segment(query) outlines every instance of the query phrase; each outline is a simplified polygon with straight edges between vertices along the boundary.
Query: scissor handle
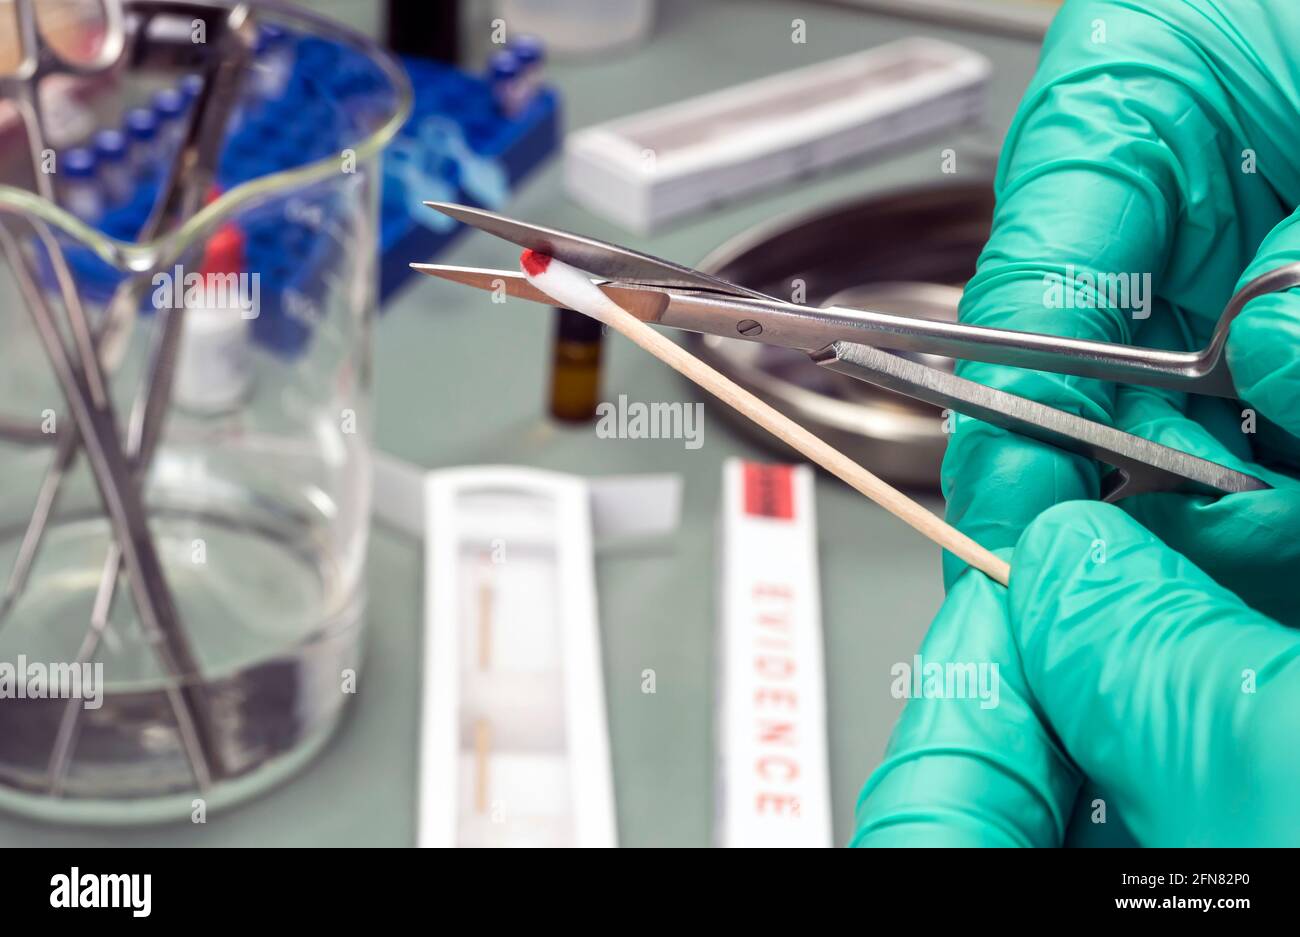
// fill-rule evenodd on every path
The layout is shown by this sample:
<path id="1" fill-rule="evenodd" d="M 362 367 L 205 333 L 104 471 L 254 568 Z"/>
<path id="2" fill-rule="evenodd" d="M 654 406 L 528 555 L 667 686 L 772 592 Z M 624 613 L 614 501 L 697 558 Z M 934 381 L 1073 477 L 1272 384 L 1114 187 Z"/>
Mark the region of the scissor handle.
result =
<path id="1" fill-rule="evenodd" d="M 1212 350 L 1220 359 L 1228 338 L 1231 324 L 1250 302 L 1264 295 L 1285 291 L 1300 286 L 1300 262 L 1293 262 L 1281 266 L 1256 277 L 1242 286 L 1228 301 L 1216 326 L 1207 352 Z M 1226 371 L 1226 360 L 1223 367 Z"/>
<path id="2" fill-rule="evenodd" d="M 1236 396 L 1229 373 L 1218 364 L 1222 351 L 1180 352 L 918 318 L 904 315 L 839 307 L 818 308 L 769 300 L 705 292 L 671 290 L 666 307 L 656 321 L 665 326 L 795 348 L 811 353 L 839 340 L 893 350 L 937 355 L 1126 383 L 1163 387 L 1215 396 Z"/>
<path id="3" fill-rule="evenodd" d="M 94 55 L 84 61 L 70 58 L 59 52 L 35 14 L 35 0 L 14 0 L 14 12 L 16 20 L 20 57 L 18 68 L 14 76 L 20 80 L 37 81 L 51 74 L 89 75 L 100 73 L 113 67 L 121 60 L 126 44 L 125 18 L 122 0 L 97 0 L 103 22 L 101 43 Z"/>

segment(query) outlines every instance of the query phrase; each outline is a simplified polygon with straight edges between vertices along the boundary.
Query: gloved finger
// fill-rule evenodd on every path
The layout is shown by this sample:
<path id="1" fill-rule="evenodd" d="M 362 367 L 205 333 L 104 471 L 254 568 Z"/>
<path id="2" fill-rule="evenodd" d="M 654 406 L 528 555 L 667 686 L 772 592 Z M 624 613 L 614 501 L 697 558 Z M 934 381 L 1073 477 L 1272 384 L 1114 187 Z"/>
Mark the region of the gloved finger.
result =
<path id="1" fill-rule="evenodd" d="M 1123 499 L 1118 505 L 1168 545 L 1257 610 L 1291 627 L 1300 627 L 1300 602 L 1296 602 L 1296 579 L 1300 571 L 1300 481 L 1248 461 L 1250 420 L 1241 417 L 1237 404 L 1212 398 L 1192 398 L 1190 412 L 1181 412 L 1167 393 L 1126 385 L 1117 394 L 1116 425 L 1129 432 L 1257 477 L 1274 486 L 1271 490 L 1234 494 L 1218 497 L 1172 493 L 1147 494 Z"/>
<path id="2" fill-rule="evenodd" d="M 1028 438 L 961 415 L 956 418 L 941 469 L 941 486 L 946 498 L 946 519 L 980 544 L 995 549 L 1012 547 L 1026 526 L 1047 506 L 1067 500 L 1099 497 L 1101 469 L 1095 462 Z M 963 560 L 946 551 L 943 555 L 944 581 L 949 588 L 968 568 Z"/>
<path id="3" fill-rule="evenodd" d="M 966 418 L 959 419 L 943 465 L 944 488 L 954 495 L 966 487 L 985 499 L 985 506 L 964 516 L 963 530 L 980 543 L 1015 543 L 1023 529 L 1046 507 L 1063 501 L 1099 497 L 1103 467 L 1092 461 L 1039 442 Z M 1186 338 L 1168 304 L 1160 304 L 1160 313 L 1147 324 L 1146 336 L 1155 347 L 1179 348 Z M 1187 395 L 1161 390 L 1152 392 L 1160 395 L 1170 408 L 1181 406 Z M 944 569 L 949 576 L 956 576 L 963 567 L 954 556 Z M 954 503 L 949 501 L 949 519 L 954 518 Z M 1046 376 L 1022 372 L 1041 382 Z M 1115 388 L 1117 402 L 1123 386 Z M 1113 421 L 1116 415 L 1112 412 L 1106 419 Z"/>
<path id="4" fill-rule="evenodd" d="M 1009 131 L 995 183 L 997 202 L 991 235 L 962 299 L 959 318 L 965 323 L 1114 342 L 1133 342 L 1139 321 L 1128 310 L 1095 298 L 1082 287 L 1099 272 L 1132 273 L 1142 285 L 1164 266 L 1175 229 L 1177 178 L 1165 153 L 1140 141 L 1160 138 L 1163 120 L 1158 109 L 1129 110 L 1115 79 L 1101 72 L 1074 68 L 1079 52 L 1058 20 L 1045 46 L 1038 73 Z M 1003 430 L 961 419 L 951 437 L 942 473 L 948 520 L 988 548 L 1012 547 L 1023 529 L 1041 510 L 1059 501 L 1097 496 L 1096 470 L 1087 462 Z M 1099 381 L 974 362 L 958 362 L 959 375 L 1101 422 L 1110 422 L 1113 390 Z M 962 571 L 962 563 L 945 555 L 945 573 L 949 582 Z M 1159 86 L 1157 79 L 1137 77 L 1137 81 Z"/>
<path id="5" fill-rule="evenodd" d="M 1062 745 L 1081 770 L 1115 798 L 1127 824 L 1142 845 L 1279 844 L 1300 842 L 1300 800 L 1293 793 L 1300 766 L 1300 636 L 1249 607 L 1114 506 L 1076 501 L 1047 511 L 1027 529 L 1013 556 L 1008 609 L 1030 689 Z"/>
<path id="6" fill-rule="evenodd" d="M 1066 831 L 1064 848 L 1140 848 L 1140 844 L 1129 829 L 1115 802 L 1115 798 L 1099 787 L 1090 778 L 1085 778 L 1075 802 L 1075 810 Z"/>
<path id="7" fill-rule="evenodd" d="M 1300 465 L 1300 289 L 1262 296 L 1249 303 L 1231 324 L 1226 349 L 1228 364 L 1241 397 L 1265 419 L 1286 431 L 1289 437 L 1280 447 L 1293 465 Z M 1240 285 L 1286 264 L 1300 262 L 1300 214 L 1299 210 L 1275 228 L 1263 242 L 1254 260 L 1242 276 Z"/>
<path id="8" fill-rule="evenodd" d="M 885 759 L 865 785 L 858 804 L 855 846 L 1059 846 L 1080 779 L 1044 728 L 1022 672 L 1006 616 L 1004 588 L 973 571 L 959 580 L 933 623 L 916 657 L 890 668 L 891 691 L 909 698 L 891 737 Z"/>

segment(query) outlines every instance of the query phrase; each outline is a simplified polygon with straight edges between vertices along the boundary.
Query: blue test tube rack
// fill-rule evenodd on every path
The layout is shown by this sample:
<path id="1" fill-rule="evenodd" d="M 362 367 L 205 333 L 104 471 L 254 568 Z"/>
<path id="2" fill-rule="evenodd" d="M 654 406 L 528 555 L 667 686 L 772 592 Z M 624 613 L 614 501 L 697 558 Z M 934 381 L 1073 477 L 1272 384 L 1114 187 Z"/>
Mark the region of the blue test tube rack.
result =
<path id="1" fill-rule="evenodd" d="M 406 56 L 401 61 L 415 90 L 412 112 L 385 155 L 380 231 L 380 299 L 385 301 L 412 273 L 409 262 L 432 259 L 464 230 L 420 203 L 424 199 L 445 199 L 494 208 L 558 148 L 561 138 L 559 97 L 545 85 L 511 118 L 501 114 L 490 79 L 468 74 L 441 63 Z M 264 175 L 336 154 L 347 117 L 329 102 L 382 87 L 384 78 L 370 60 L 338 43 L 280 32 L 273 45 L 278 55 L 292 48 L 292 68 L 280 96 L 272 100 L 251 97 L 241 107 L 235 130 L 228 136 L 219 162 L 218 185 L 224 190 Z M 253 212 L 241 219 L 249 268 L 261 274 L 261 308 L 252 328 L 255 341 L 283 356 L 295 356 L 312 337 L 315 311 L 324 300 L 321 273 L 333 265 L 342 246 L 319 234 L 322 210 L 327 217 L 331 201 L 326 197 L 312 216 L 287 217 L 281 201 L 276 211 Z M 134 240 L 146 221 L 158 195 L 158 180 L 140 182 L 123 202 L 105 211 L 97 226 L 115 239 Z M 82 248 L 68 251 L 83 295 L 91 301 L 107 301 L 123 275 Z M 192 80 L 174 90 L 184 100 L 193 96 Z"/>

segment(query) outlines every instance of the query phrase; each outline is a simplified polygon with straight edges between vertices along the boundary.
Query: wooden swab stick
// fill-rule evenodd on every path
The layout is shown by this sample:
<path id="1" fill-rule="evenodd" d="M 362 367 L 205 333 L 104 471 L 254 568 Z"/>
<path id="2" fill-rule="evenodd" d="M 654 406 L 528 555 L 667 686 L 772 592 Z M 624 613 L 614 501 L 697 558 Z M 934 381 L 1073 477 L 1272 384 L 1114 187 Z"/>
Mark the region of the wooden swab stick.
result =
<path id="1" fill-rule="evenodd" d="M 1003 585 L 1009 583 L 1010 565 L 801 426 L 637 318 L 609 298 L 579 270 L 545 255 L 526 249 L 520 259 L 527 280 L 561 305 L 598 319 L 656 357 L 917 530 L 926 537 Z"/>
<path id="2" fill-rule="evenodd" d="M 485 719 L 480 719 L 475 722 L 474 733 L 476 773 L 475 778 L 475 806 L 478 813 L 483 814 L 487 812 L 489 796 L 489 755 L 491 744 L 491 727 Z"/>

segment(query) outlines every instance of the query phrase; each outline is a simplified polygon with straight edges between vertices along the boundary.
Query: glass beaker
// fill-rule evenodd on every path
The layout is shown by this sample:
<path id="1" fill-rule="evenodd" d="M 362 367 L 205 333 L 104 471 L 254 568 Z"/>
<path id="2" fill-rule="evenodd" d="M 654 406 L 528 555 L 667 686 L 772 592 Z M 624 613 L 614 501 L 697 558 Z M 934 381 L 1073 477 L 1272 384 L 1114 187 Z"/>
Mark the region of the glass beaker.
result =
<path id="1" fill-rule="evenodd" d="M 365 562 L 370 506 L 371 327 L 377 301 L 380 153 L 410 113 L 410 90 L 402 69 L 366 37 L 284 4 L 258 3 L 247 26 L 252 63 L 241 77 L 208 201 L 166 233 L 141 241 L 211 70 L 220 46 L 150 56 L 150 45 L 175 41 L 175 25 L 232 13 L 237 3 L 125 3 L 131 55 L 110 73 L 60 87 L 57 120 L 47 121 L 54 201 L 22 186 L 0 185 L 0 219 L 10 233 L 0 264 L 0 583 L 9 583 L 0 610 L 0 807 L 68 822 L 132 822 L 196 815 L 257 793 L 301 767 L 325 744 L 356 687 L 362 649 Z M 146 549 L 156 557 L 193 668 L 177 667 L 140 613 L 129 563 L 114 563 L 104 481 L 91 464 L 22 285 L 25 274 L 54 311 L 74 362 L 75 345 L 58 286 L 57 257 L 40 233 L 51 236 L 70 269 L 106 379 L 119 440 L 147 520 Z M 156 438 L 138 432 L 147 388 L 159 380 L 158 360 L 175 362 Z M 170 359 L 156 357 L 168 320 L 180 322 Z M 199 744 L 183 728 L 196 711 L 203 728 Z M 31 523 L 41 505 L 49 507 L 45 525 Z"/>

